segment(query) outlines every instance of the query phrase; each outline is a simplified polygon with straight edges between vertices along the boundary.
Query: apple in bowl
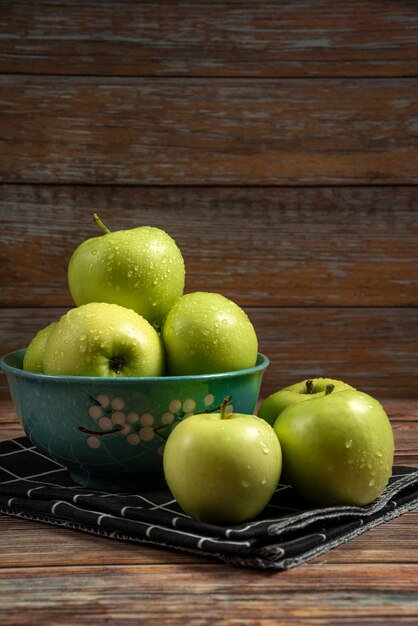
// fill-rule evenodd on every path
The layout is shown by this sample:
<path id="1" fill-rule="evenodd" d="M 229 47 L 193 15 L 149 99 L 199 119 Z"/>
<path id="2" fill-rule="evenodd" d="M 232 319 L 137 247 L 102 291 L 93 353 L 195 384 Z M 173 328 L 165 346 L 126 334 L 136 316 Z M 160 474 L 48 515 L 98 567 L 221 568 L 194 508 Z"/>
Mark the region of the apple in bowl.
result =
<path id="1" fill-rule="evenodd" d="M 220 294 L 208 292 L 194 292 L 182 296 L 173 306 L 163 320 L 162 339 L 165 347 L 168 375 L 191 375 L 233 371 L 252 367 L 256 364 L 258 344 L 255 330 L 247 315 L 236 303 Z"/>
<path id="2" fill-rule="evenodd" d="M 164 352 L 160 337 L 151 324 L 134 311 L 115 304 L 103 303 L 89 303 L 68 311 L 53 328 L 48 338 L 43 355 L 43 373 L 75 376 L 161 376 L 164 372 Z"/>
<path id="3" fill-rule="evenodd" d="M 43 363 L 44 361 L 44 355 L 48 339 L 54 327 L 56 326 L 57 322 L 53 322 L 48 325 L 37 332 L 30 342 L 26 350 L 23 362 L 23 368 L 29 371 L 43 373 L 44 369 Z"/>
<path id="4" fill-rule="evenodd" d="M 134 310 L 152 324 L 159 326 L 163 317 L 183 292 L 185 279 L 185 269 L 182 255 L 175 241 L 164 231 L 156 227 L 142 226 L 136 228 L 111 232 L 95 213 L 94 219 L 103 231 L 101 235 L 84 241 L 76 248 L 71 257 L 68 268 L 68 285 L 74 301 L 77 306 L 93 302 L 105 302 L 117 304 Z"/>
<path id="5" fill-rule="evenodd" d="M 225 395 L 230 394 L 234 412 L 248 414 L 254 412 L 263 374 L 269 363 L 269 359 L 260 353 L 254 368 L 230 372 L 191 376 L 141 375 L 127 376 L 123 367 L 119 375 L 113 371 L 107 375 L 87 375 L 47 374 L 23 369 L 25 350 L 21 349 L 6 355 L 0 359 L 0 368 L 5 372 L 16 412 L 28 437 L 41 452 L 52 457 L 69 471 L 73 480 L 87 488 L 96 489 L 139 492 L 167 488 L 163 472 L 163 455 L 167 438 L 193 414 L 216 413 Z M 99 358 L 101 373 L 109 369 L 109 354 Z M 120 363 L 113 363 L 113 367 L 120 367 Z"/>

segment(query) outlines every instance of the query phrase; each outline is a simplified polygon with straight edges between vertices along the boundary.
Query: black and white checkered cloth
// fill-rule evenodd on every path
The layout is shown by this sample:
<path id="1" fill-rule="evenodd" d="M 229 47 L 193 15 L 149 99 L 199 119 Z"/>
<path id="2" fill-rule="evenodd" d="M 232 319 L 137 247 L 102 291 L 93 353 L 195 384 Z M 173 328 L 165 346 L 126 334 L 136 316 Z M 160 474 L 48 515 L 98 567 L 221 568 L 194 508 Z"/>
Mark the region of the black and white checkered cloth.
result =
<path id="1" fill-rule="evenodd" d="M 371 528 L 418 506 L 418 470 L 407 467 L 395 467 L 389 485 L 378 499 L 366 507 L 344 506 L 310 508 L 289 485 L 280 484 L 270 503 L 259 517 L 249 522 L 228 527 L 197 522 L 184 513 L 168 491 L 120 494 L 86 490 L 74 484 L 65 468 L 37 450 L 26 437 L 0 443 L 0 513 L 79 530 L 115 539 L 144 543 L 211 556 L 226 562 L 259 568 L 287 569 L 303 563 L 353 538 Z"/>

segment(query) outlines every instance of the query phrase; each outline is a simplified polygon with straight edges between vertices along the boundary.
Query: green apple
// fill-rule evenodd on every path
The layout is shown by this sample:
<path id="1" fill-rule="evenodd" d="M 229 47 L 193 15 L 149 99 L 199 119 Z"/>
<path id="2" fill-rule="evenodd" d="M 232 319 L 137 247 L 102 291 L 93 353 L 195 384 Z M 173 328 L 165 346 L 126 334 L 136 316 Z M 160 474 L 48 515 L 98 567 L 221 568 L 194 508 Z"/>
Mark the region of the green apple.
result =
<path id="1" fill-rule="evenodd" d="M 205 292 L 194 292 L 182 296 L 169 311 L 163 322 L 162 337 L 166 352 L 168 374 L 176 375 L 206 374 L 238 370 L 252 367 L 256 364 L 258 346 L 256 333 L 252 324 L 244 311 L 236 304 L 220 294 Z"/>
<path id="2" fill-rule="evenodd" d="M 115 304 L 103 303 L 90 303 L 68 311 L 52 329 L 44 353 L 44 373 L 49 374 L 91 376 L 128 377 L 161 376 L 164 371 L 164 353 L 161 340 L 155 329 L 141 316 L 134 311 Z"/>
<path id="3" fill-rule="evenodd" d="M 183 293 L 185 278 L 185 269 L 182 255 L 174 240 L 165 232 L 159 228 L 144 226 L 128 230 L 110 232 L 95 214 L 94 219 L 102 228 L 105 234 L 86 240 L 78 246 L 71 257 L 68 268 L 68 281 L 71 294 L 77 306 L 93 302 L 103 302 L 114 303 L 134 310 L 150 322 L 158 326 L 163 316 Z"/>
<path id="4" fill-rule="evenodd" d="M 272 428 L 264 421 L 253 415 L 226 413 L 226 407 L 230 398 L 225 398 L 220 413 L 196 414 L 179 423 L 169 436 L 164 450 L 163 461 L 165 478 L 169 488 L 183 510 L 195 519 L 203 522 L 218 523 L 239 523 L 253 518 L 260 513 L 268 503 L 277 486 L 281 471 L 281 454 L 280 445 Z"/>
<path id="5" fill-rule="evenodd" d="M 45 348 L 50 335 L 53 328 L 56 326 L 57 322 L 53 322 L 44 328 L 38 331 L 29 344 L 25 353 L 23 361 L 23 369 L 34 372 L 43 373 L 44 371 L 43 364 Z"/>
<path id="6" fill-rule="evenodd" d="M 277 417 L 286 407 L 296 403 L 308 401 L 325 395 L 332 388 L 334 394 L 340 391 L 354 388 L 349 385 L 341 381 L 328 378 L 315 378 L 302 381 L 282 389 L 268 396 L 262 403 L 258 412 L 258 416 L 265 420 L 273 426 Z"/>
<path id="7" fill-rule="evenodd" d="M 394 443 L 391 425 L 383 408 L 377 400 L 366 394 L 353 389 L 347 389 L 335 393 L 331 391 L 326 395 L 303 402 L 290 405 L 281 412 L 273 426 L 281 444 L 283 456 L 283 472 L 292 486 L 311 502 L 322 505 L 366 505 L 379 496 L 391 476 L 394 451 Z"/>

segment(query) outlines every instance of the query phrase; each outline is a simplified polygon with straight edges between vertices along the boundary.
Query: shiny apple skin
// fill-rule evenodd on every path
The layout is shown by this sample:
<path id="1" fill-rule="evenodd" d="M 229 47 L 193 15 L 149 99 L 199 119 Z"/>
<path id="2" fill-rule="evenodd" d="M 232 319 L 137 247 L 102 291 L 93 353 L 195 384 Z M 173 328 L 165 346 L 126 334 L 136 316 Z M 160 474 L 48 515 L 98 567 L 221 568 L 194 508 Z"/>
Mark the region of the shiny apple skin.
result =
<path id="1" fill-rule="evenodd" d="M 262 403 L 258 411 L 258 416 L 263 419 L 273 426 L 280 413 L 288 406 L 293 404 L 307 401 L 324 396 L 328 385 L 333 385 L 333 394 L 346 389 L 353 389 L 353 387 L 342 381 L 329 378 L 314 378 L 310 379 L 306 379 L 277 391 L 266 398 Z M 307 393 L 307 382 L 312 381 L 312 393 Z"/>
<path id="2" fill-rule="evenodd" d="M 57 322 L 52 322 L 52 323 L 38 331 L 29 344 L 23 360 L 23 369 L 34 372 L 44 373 L 44 355 L 48 339 L 54 327 L 56 326 Z"/>
<path id="3" fill-rule="evenodd" d="M 137 228 L 112 232 L 86 240 L 77 247 L 70 260 L 68 268 L 68 278 L 69 288 L 74 301 L 77 306 L 93 302 L 103 302 L 114 303 L 134 310 L 154 325 L 159 326 L 163 317 L 183 292 L 185 280 L 185 269 L 182 255 L 175 241 L 164 231 L 155 227 L 142 226 Z"/>
<path id="4" fill-rule="evenodd" d="M 195 415 L 187 418 L 176 427 L 170 435 L 166 444 L 163 458 L 165 478 L 172 493 L 185 512 L 195 519 L 204 522 L 223 524 L 241 523 L 257 516 L 269 502 L 277 486 L 281 471 L 281 454 L 280 445 L 274 431 L 267 423 L 252 415 L 233 414 L 230 418 L 221 419 L 220 413 Z"/>
<path id="5" fill-rule="evenodd" d="M 175 303 L 163 322 L 162 337 L 166 353 L 168 374 L 176 375 L 211 374 L 246 369 L 254 366 L 257 358 L 258 343 L 255 330 L 247 315 L 237 304 L 220 294 L 207 292 L 194 292 L 185 295 Z"/>
<path id="6" fill-rule="evenodd" d="M 90 303 L 70 310 L 63 316 L 51 331 L 45 349 L 43 363 L 45 374 L 75 376 L 124 377 L 159 376 L 164 373 L 164 353 L 161 340 L 155 329 L 141 316 L 134 311 L 115 304 L 103 303 Z"/>
<path id="7" fill-rule="evenodd" d="M 366 505 L 380 495 L 391 476 L 394 452 L 394 442 L 392 428 L 384 409 L 378 401 L 365 393 L 354 390 L 346 390 L 336 393 L 331 393 L 323 397 L 289 406 L 280 414 L 273 427 L 280 441 L 283 457 L 283 472 L 290 484 L 310 502 L 321 505 Z"/>

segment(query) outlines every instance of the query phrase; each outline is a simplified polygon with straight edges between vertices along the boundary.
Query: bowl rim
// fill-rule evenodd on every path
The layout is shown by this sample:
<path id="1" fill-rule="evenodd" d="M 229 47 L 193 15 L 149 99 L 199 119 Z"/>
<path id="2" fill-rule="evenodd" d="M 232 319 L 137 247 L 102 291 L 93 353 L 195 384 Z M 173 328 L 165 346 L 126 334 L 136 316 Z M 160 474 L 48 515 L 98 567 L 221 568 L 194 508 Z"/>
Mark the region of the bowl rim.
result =
<path id="1" fill-rule="evenodd" d="M 267 368 L 270 363 L 270 359 L 261 352 L 257 352 L 257 360 L 256 365 L 250 368 L 210 374 L 180 375 L 171 376 L 167 375 L 148 377 L 112 377 L 108 376 L 100 377 L 96 376 L 64 375 L 54 375 L 28 371 L 13 366 L 7 363 L 7 359 L 16 355 L 23 357 L 27 348 L 21 348 L 3 355 L 0 359 L 0 369 L 7 373 L 23 378 L 47 382 L 55 382 L 60 383 L 65 382 L 94 383 L 115 383 L 119 381 L 127 383 L 137 383 L 141 381 L 152 383 L 165 381 L 172 382 L 186 381 L 213 380 L 225 378 L 232 378 L 254 373 L 262 372 Z"/>

